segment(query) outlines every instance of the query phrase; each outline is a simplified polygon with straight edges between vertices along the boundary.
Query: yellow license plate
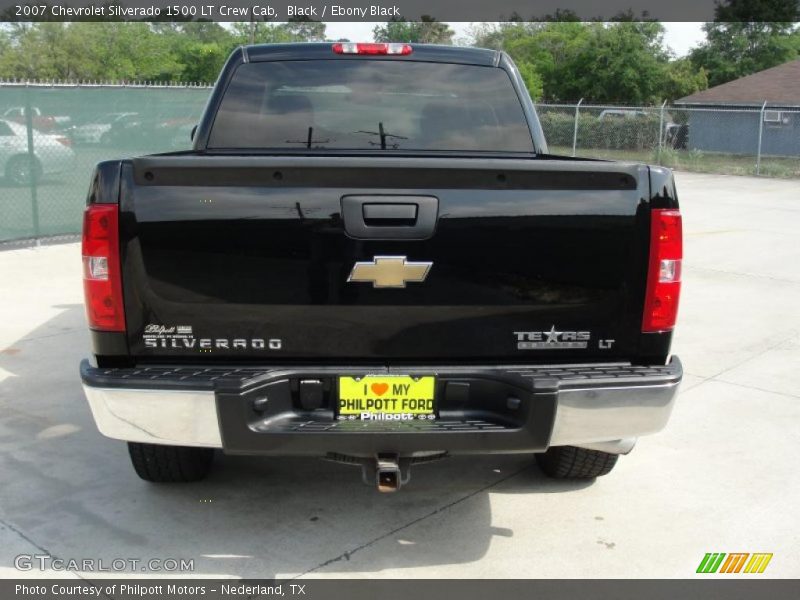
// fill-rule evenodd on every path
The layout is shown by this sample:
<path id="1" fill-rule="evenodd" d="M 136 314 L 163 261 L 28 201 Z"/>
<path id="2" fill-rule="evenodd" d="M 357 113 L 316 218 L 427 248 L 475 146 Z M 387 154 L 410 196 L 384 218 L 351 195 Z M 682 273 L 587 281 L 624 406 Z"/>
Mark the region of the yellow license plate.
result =
<path id="1" fill-rule="evenodd" d="M 431 420 L 435 418 L 435 407 L 434 400 L 435 378 L 431 376 L 414 378 L 409 376 L 370 376 L 358 378 L 344 376 L 339 378 L 339 398 L 338 413 L 340 419 L 360 419 L 364 420 L 381 419 L 405 420 L 420 419 L 427 419 Z"/>

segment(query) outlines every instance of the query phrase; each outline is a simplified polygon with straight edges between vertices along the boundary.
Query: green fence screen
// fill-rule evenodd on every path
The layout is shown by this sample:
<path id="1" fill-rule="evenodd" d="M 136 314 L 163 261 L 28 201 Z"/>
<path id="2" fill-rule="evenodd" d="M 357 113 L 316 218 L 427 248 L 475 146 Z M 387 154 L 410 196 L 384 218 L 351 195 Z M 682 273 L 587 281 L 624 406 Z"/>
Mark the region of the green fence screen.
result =
<path id="1" fill-rule="evenodd" d="M 0 242 L 78 234 L 92 167 L 99 161 L 190 148 L 190 130 L 197 123 L 211 90 L 207 86 L 179 85 L 31 84 L 0 81 Z M 642 107 L 538 104 L 537 110 L 552 153 L 658 164 L 680 169 L 702 172 L 799 178 L 800 174 L 800 109 L 775 107 L 704 108 L 681 106 Z"/>
<path id="2" fill-rule="evenodd" d="M 186 85 L 60 85 L 0 83 L 0 242 L 79 233 L 91 171 L 95 164 L 103 160 L 153 153 L 189 149 L 191 128 L 198 122 L 211 88 Z"/>

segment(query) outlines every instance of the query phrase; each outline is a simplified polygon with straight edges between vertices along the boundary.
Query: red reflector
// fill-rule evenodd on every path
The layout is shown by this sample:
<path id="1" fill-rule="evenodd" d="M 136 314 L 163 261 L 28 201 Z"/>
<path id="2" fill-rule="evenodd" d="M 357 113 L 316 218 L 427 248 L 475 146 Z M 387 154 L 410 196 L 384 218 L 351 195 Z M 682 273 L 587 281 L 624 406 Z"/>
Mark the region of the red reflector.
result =
<path id="1" fill-rule="evenodd" d="M 84 215 L 82 243 L 84 290 L 87 315 L 90 328 L 105 331 L 125 331 L 125 323 L 119 253 L 118 216 L 118 204 L 93 204 L 86 208 Z"/>
<path id="2" fill-rule="evenodd" d="M 668 331 L 674 328 L 676 320 L 679 301 L 681 282 L 682 240 L 682 223 L 680 211 L 671 209 L 653 209 L 651 213 L 651 230 L 649 263 L 642 328 L 642 332 L 653 332 Z"/>
<path id="3" fill-rule="evenodd" d="M 393 43 L 359 43 L 343 42 L 341 43 L 334 43 L 332 47 L 334 53 L 341 54 L 380 55 L 410 55 L 413 51 L 411 44 Z"/>

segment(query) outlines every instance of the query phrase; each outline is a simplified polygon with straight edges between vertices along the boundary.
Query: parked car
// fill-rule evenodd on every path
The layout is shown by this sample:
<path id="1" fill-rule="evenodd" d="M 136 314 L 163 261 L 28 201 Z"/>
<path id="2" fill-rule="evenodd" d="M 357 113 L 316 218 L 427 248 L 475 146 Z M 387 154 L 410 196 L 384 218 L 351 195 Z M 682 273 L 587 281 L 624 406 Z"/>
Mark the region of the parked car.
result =
<path id="1" fill-rule="evenodd" d="M 100 144 L 105 147 L 118 147 L 125 148 L 141 146 L 148 137 L 152 128 L 146 117 L 134 112 L 135 113 L 126 113 L 113 121 L 107 131 L 102 133 L 100 139 Z"/>
<path id="2" fill-rule="evenodd" d="M 174 126 L 170 144 L 170 149 L 175 150 L 179 150 L 190 149 L 192 145 L 192 132 L 197 124 L 195 120 L 190 120 Z"/>
<path id="3" fill-rule="evenodd" d="M 69 126 L 71 122 L 70 116 L 56 116 L 44 114 L 40 108 L 36 107 L 31 107 L 32 124 L 35 129 L 42 132 L 48 132 L 62 130 Z M 13 121 L 23 125 L 27 123 L 26 112 L 25 107 L 13 107 L 6 110 L 0 118 Z"/>
<path id="4" fill-rule="evenodd" d="M 6 180 L 16 185 L 30 183 L 32 174 L 34 181 L 43 175 L 64 172 L 73 167 L 75 155 L 71 147 L 71 140 L 65 136 L 46 134 L 37 131 L 33 131 L 34 164 L 32 164 L 35 172 L 31 173 L 31 163 L 28 148 L 28 139 L 26 126 L 7 120 L 0 120 L 0 166 Z"/>
<path id="5" fill-rule="evenodd" d="M 158 115 L 144 115 L 137 113 L 128 113 L 119 117 L 112 123 L 110 128 L 101 135 L 100 141 L 101 145 L 111 148 L 122 148 L 157 151 L 174 149 L 179 134 L 189 141 L 189 134 L 196 121 L 185 117 L 177 117 Z M 189 147 L 188 143 L 184 142 L 181 147 Z"/>
<path id="6" fill-rule="evenodd" d="M 189 149 L 191 146 L 191 132 L 195 125 L 197 125 L 197 120 L 189 117 L 181 116 L 173 116 L 160 119 L 155 128 L 155 140 L 158 145 L 167 149 L 174 150 Z"/>
<path id="7" fill-rule="evenodd" d="M 225 64 L 193 140 L 193 150 L 101 162 L 93 174 L 83 230 L 84 291 L 94 351 L 79 369 L 96 425 L 104 435 L 127 442 L 135 473 L 153 483 L 197 480 L 208 474 L 216 448 L 230 454 L 317 456 L 362 467 L 364 479 L 382 491 L 395 491 L 408 480 L 411 466 L 457 454 L 520 453 L 535 455 L 543 471 L 552 477 L 588 479 L 607 474 L 640 436 L 656 433 L 667 423 L 682 376 L 681 362 L 669 352 L 679 299 L 682 250 L 681 219 L 672 171 L 658 166 L 551 156 L 524 81 L 507 53 L 484 49 L 408 44 L 347 43 L 253 45 L 236 49 Z"/>
<path id="8" fill-rule="evenodd" d="M 646 118 L 649 116 L 647 112 L 638 110 L 628 109 L 607 109 L 602 111 L 598 116 L 598 120 L 623 119 L 637 119 Z"/>
<path id="9" fill-rule="evenodd" d="M 80 125 L 74 125 L 67 129 L 66 132 L 76 145 L 82 144 L 91 145 L 101 144 L 104 134 L 111 130 L 115 123 L 130 117 L 137 115 L 137 113 L 127 112 L 119 112 L 115 113 L 109 113 L 91 121 Z"/>

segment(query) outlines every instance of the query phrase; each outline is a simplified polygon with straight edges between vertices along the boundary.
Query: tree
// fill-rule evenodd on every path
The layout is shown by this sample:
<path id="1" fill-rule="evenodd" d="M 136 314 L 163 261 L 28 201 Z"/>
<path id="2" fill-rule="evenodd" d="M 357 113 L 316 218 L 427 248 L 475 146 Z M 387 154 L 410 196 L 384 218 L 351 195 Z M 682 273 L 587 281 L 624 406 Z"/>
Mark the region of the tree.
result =
<path id="1" fill-rule="evenodd" d="M 176 51 L 176 58 L 182 67 L 179 73 L 169 77 L 170 80 L 177 80 L 210 83 L 214 82 L 231 49 L 228 44 L 217 42 L 202 42 L 190 39 L 180 44 Z"/>
<path id="2" fill-rule="evenodd" d="M 403 18 L 391 19 L 383 25 L 377 25 L 373 30 L 373 37 L 376 42 L 397 42 L 443 44 L 452 44 L 454 32 L 447 23 L 438 22 L 434 18 L 427 15 L 422 15 L 419 21 L 407 21 Z"/>
<path id="3" fill-rule="evenodd" d="M 704 68 L 708 73 L 709 84 L 714 86 L 787 62 L 800 56 L 800 32 L 796 22 L 800 16 L 800 2 L 796 0 L 728 0 L 723 4 L 718 4 L 715 13 L 715 21 L 703 26 L 706 36 L 706 41 L 690 53 L 691 62 L 698 68 Z"/>
<path id="4" fill-rule="evenodd" d="M 285 23 L 272 23 L 261 21 L 256 21 L 252 23 L 237 22 L 232 25 L 234 38 L 241 44 L 249 44 L 252 30 L 253 43 L 279 43 L 324 41 L 326 36 L 326 27 L 325 23 L 299 18 Z"/>
<path id="5" fill-rule="evenodd" d="M 664 81 L 662 87 L 662 97 L 670 101 L 681 98 L 708 88 L 708 79 L 707 74 L 704 68 L 696 68 L 688 58 L 682 58 L 670 62 L 667 66 L 664 75 Z"/>
<path id="6" fill-rule="evenodd" d="M 614 23 L 564 21 L 504 23 L 494 27 L 483 26 L 473 31 L 476 45 L 508 51 L 523 72 L 533 97 L 558 102 L 574 102 L 582 98 L 594 102 L 650 104 L 682 96 L 706 87 L 705 72 L 681 61 L 673 61 L 663 42 L 664 28 L 658 22 L 632 20 L 630 15 L 622 13 Z"/>
<path id="7" fill-rule="evenodd" d="M 247 44 L 251 43 L 251 37 L 253 43 L 283 43 L 292 41 L 288 32 L 275 24 L 262 21 L 256 21 L 252 22 L 237 22 L 232 24 L 233 35 L 238 44 Z"/>
<path id="8" fill-rule="evenodd" d="M 0 56 L 4 56 L 6 52 L 10 51 L 10 40 L 7 32 L 2 28 L 0 28 Z"/>
<path id="9" fill-rule="evenodd" d="M 737 22 L 748 23 L 765 22 L 789 24 L 796 21 L 800 15 L 800 1 L 796 0 L 726 0 L 717 3 L 715 10 L 715 22 Z"/>
<path id="10" fill-rule="evenodd" d="M 521 61 L 516 63 L 521 76 L 532 100 L 537 101 L 541 100 L 543 93 L 543 81 L 541 76 L 536 69 L 536 66 L 531 62 L 525 61 Z"/>
<path id="11" fill-rule="evenodd" d="M 573 22 L 553 22 L 551 23 L 531 23 L 506 26 L 502 35 L 505 40 L 501 45 L 518 64 L 530 63 L 537 72 L 542 83 L 542 98 L 553 101 L 563 101 L 571 99 L 575 85 L 571 84 L 572 74 L 572 63 L 583 45 L 588 44 L 589 30 L 585 24 Z M 575 100 L 584 96 L 578 95 Z M 532 97 L 536 97 L 532 91 Z"/>
<path id="12" fill-rule="evenodd" d="M 532 23 L 510 22 L 501 24 L 497 29 L 484 29 L 476 39 L 476 45 L 507 51 L 512 57 L 519 68 L 531 96 L 535 100 L 545 99 L 550 100 L 564 99 L 563 74 L 567 60 L 576 54 L 578 46 L 585 41 L 586 28 L 581 23 Z"/>
<path id="13" fill-rule="evenodd" d="M 0 68 L 4 77 L 57 79 L 65 78 L 70 70 L 70 64 L 76 58 L 62 51 L 67 35 L 67 26 L 62 23 L 49 22 L 51 23 L 25 24 L 14 24 L 8 35 L 10 50 L 0 55 Z"/>
<path id="14" fill-rule="evenodd" d="M 209 21 L 186 21 L 163 23 L 101 21 L 68 23 L 50 22 L 28 23 L 9 23 L 0 29 L 0 77 L 31 79 L 128 80 L 214 82 L 226 58 L 237 45 L 250 42 L 250 23 L 237 23 L 230 29 Z M 278 24 L 255 22 L 255 41 L 263 42 L 319 41 L 325 38 L 325 23 L 297 20 Z"/>
<path id="15" fill-rule="evenodd" d="M 288 34 L 292 41 L 315 42 L 325 41 L 326 37 L 326 27 L 325 23 L 311 20 L 306 17 L 296 17 L 288 19 L 289 21 L 278 26 Z"/>
<path id="16" fill-rule="evenodd" d="M 165 36 L 156 34 L 148 23 L 94 22 L 62 23 L 54 22 L 41 22 L 13 28 L 9 32 L 10 41 L 8 50 L 0 55 L 0 76 L 29 79 L 150 80 L 161 80 L 178 78 L 181 68 Z"/>
<path id="17" fill-rule="evenodd" d="M 166 37 L 167 43 L 180 67 L 179 72 L 171 75 L 168 79 L 198 82 L 214 82 L 225 60 L 232 50 L 238 45 L 233 33 L 217 23 L 208 21 L 191 22 L 158 24 L 165 27 L 162 31 L 155 27 L 155 31 Z"/>
<path id="18" fill-rule="evenodd" d="M 81 22 L 68 24 L 69 40 L 68 44 L 57 49 L 60 54 L 76 56 L 72 71 L 64 77 L 76 79 L 164 81 L 181 78 L 182 67 L 168 38 L 153 31 L 150 24 L 142 22 L 129 23 L 119 22 L 104 22 L 100 23 Z"/>
<path id="19" fill-rule="evenodd" d="M 564 94 L 574 98 L 585 97 L 596 102 L 620 102 L 638 104 L 648 104 L 657 102 L 663 98 L 662 86 L 665 68 L 669 57 L 663 47 L 663 25 L 651 22 L 625 22 L 611 25 L 593 23 L 589 25 L 589 36 L 569 62 L 571 76 L 564 87 Z"/>

